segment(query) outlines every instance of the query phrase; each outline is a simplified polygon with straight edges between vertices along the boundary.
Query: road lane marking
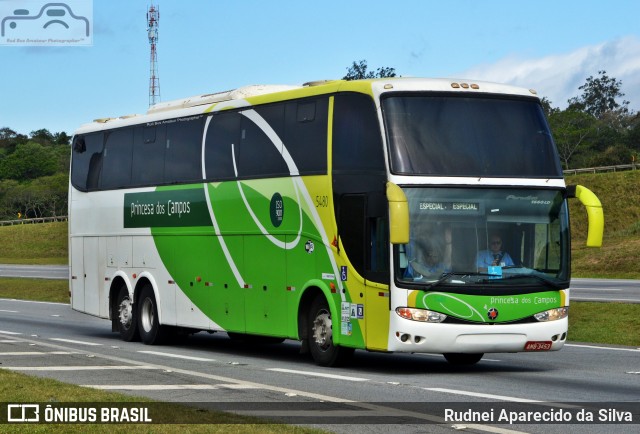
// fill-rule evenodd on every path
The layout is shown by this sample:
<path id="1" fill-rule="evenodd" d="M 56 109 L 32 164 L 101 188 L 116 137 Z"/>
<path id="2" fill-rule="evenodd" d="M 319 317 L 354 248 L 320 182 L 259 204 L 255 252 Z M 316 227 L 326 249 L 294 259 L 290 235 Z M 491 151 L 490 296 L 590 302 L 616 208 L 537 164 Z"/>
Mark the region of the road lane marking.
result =
<path id="1" fill-rule="evenodd" d="M 0 312 L 11 313 L 19 313 L 19 311 L 9 310 L 0 310 Z"/>
<path id="2" fill-rule="evenodd" d="M 82 345 L 93 346 L 102 346 L 102 344 L 91 342 L 81 341 L 68 339 L 58 338 L 50 338 L 51 340 L 56 341 L 69 343 L 73 343 Z"/>
<path id="3" fill-rule="evenodd" d="M 78 354 L 77 352 L 61 351 L 44 352 L 36 351 L 24 351 L 22 352 L 0 352 L 0 356 L 12 356 L 35 355 L 65 355 Z"/>
<path id="4" fill-rule="evenodd" d="M 233 389 L 256 389 L 253 387 L 244 385 L 228 384 L 161 384 L 159 385 L 80 385 L 80 387 L 85 387 L 103 390 L 124 390 L 147 391 L 178 390 L 212 390 L 224 388 Z"/>
<path id="5" fill-rule="evenodd" d="M 515 402 L 530 403 L 543 403 L 546 401 L 535 400 L 498 395 L 481 393 L 459 390 L 454 389 L 438 388 L 422 388 L 425 390 L 444 393 L 482 398 L 492 399 Z"/>
<path id="6" fill-rule="evenodd" d="M 623 351 L 636 352 L 640 352 L 640 348 L 624 348 L 608 347 L 591 345 L 575 344 L 571 344 L 565 343 L 564 346 L 571 347 L 582 348 L 595 349 L 602 350 Z"/>
<path id="7" fill-rule="evenodd" d="M 1 331 L 0 329 L 0 334 L 17 335 L 21 335 L 22 333 L 6 331 Z"/>
<path id="8" fill-rule="evenodd" d="M 308 371 L 301 371 L 288 369 L 276 368 L 268 368 L 267 371 L 272 371 L 276 372 L 289 373 L 303 375 L 314 376 L 342 380 L 358 382 L 366 381 L 370 381 L 370 379 L 332 374 Z"/>
<path id="9" fill-rule="evenodd" d="M 19 343 L 22 341 L 16 340 L 0 340 L 0 343 Z"/>
<path id="10" fill-rule="evenodd" d="M 85 371 L 96 370 L 149 370 L 160 369 L 154 366 L 134 365 L 92 366 L 81 365 L 83 366 L 35 366 L 21 367 L 3 366 L 2 369 L 5 369 L 17 371 L 74 371 L 81 370 Z"/>
<path id="11" fill-rule="evenodd" d="M 176 358 L 197 361 L 204 361 L 215 362 L 216 360 L 215 359 L 196 357 L 177 354 L 161 352 L 151 351 L 136 351 L 139 353 L 155 355 L 173 358 Z"/>
<path id="12" fill-rule="evenodd" d="M 572 287 L 569 289 L 573 290 L 592 291 L 598 292 L 613 291 L 621 291 L 624 289 L 612 288 L 601 288 L 581 287 Z"/>

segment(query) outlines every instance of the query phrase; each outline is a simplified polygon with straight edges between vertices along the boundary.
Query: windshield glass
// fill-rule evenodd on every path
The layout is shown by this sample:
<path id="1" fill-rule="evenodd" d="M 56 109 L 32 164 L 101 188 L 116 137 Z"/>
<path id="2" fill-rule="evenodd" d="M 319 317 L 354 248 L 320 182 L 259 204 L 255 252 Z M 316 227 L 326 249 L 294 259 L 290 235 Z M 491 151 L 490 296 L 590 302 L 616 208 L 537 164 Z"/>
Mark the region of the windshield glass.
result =
<path id="1" fill-rule="evenodd" d="M 536 98 L 491 97 L 478 95 L 413 93 L 388 96 L 383 99 L 382 104 L 390 149 L 391 172 L 398 174 L 417 175 L 562 178 L 562 172 L 551 135 L 540 104 Z"/>
<path id="2" fill-rule="evenodd" d="M 569 238 L 566 202 L 561 192 L 556 190 L 414 187 L 405 187 L 404 191 L 408 200 L 410 212 L 410 243 L 395 246 L 395 265 L 396 283 L 406 287 L 428 287 L 446 285 L 464 291 L 471 286 L 519 288 L 529 291 L 543 287 L 559 289 L 568 287 L 569 273 Z"/>

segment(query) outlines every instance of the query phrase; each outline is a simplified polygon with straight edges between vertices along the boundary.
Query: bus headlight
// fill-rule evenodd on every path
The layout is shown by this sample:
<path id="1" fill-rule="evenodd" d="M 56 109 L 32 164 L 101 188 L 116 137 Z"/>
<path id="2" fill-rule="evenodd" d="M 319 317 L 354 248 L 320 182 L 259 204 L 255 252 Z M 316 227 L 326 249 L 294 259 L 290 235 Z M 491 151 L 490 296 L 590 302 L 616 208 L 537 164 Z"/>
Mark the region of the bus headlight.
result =
<path id="1" fill-rule="evenodd" d="M 410 320 L 425 322 L 435 323 L 439 323 L 444 321 L 448 316 L 440 313 L 423 309 L 400 307 L 396 309 L 396 313 L 403 318 Z"/>
<path id="2" fill-rule="evenodd" d="M 567 317 L 569 308 L 567 307 L 556 308 L 541 312 L 534 315 L 535 319 L 541 322 L 553 321 L 562 319 Z"/>

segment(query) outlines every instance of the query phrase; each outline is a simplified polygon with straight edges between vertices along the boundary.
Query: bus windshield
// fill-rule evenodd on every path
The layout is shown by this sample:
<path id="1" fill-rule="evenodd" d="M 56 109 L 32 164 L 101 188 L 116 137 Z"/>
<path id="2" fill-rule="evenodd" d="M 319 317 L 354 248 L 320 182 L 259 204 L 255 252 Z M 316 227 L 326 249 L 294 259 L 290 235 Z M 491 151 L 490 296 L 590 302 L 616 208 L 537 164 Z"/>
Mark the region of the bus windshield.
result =
<path id="1" fill-rule="evenodd" d="M 559 190 L 496 188 L 478 188 L 406 187 L 404 191 L 408 200 L 410 213 L 410 243 L 396 246 L 396 281 L 400 286 L 420 288 L 447 285 L 447 291 L 458 292 L 477 291 L 479 285 L 492 291 L 513 291 L 519 288 L 524 292 L 550 288 L 559 289 L 568 287 L 569 265 L 568 258 L 570 245 L 566 202 Z"/>
<path id="2" fill-rule="evenodd" d="M 382 105 L 389 143 L 391 171 L 396 174 L 411 175 L 554 178 L 562 178 L 562 172 L 551 135 L 541 106 L 536 98 L 521 98 L 437 93 L 412 93 L 389 96 L 382 99 Z"/>

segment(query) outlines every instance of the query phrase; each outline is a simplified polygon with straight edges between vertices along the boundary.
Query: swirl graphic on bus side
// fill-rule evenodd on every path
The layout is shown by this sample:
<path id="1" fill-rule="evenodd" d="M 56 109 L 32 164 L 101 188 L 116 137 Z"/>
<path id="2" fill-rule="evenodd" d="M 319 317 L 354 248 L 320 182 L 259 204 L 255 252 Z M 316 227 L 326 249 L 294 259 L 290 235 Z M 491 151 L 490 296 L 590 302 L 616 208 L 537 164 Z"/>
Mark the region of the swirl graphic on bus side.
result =
<path id="1" fill-rule="evenodd" d="M 451 314 L 464 319 L 473 320 L 476 316 L 481 322 L 485 322 L 485 318 L 481 313 L 468 303 L 450 294 L 436 292 L 431 293 L 427 293 L 423 296 L 422 301 L 424 305 L 427 309 L 432 309 L 441 312 L 443 309 Z M 445 303 L 439 299 L 441 297 L 446 297 L 453 300 L 453 303 Z M 430 297 L 436 298 L 431 307 L 426 300 Z M 435 306 L 436 302 L 439 306 Z"/>

